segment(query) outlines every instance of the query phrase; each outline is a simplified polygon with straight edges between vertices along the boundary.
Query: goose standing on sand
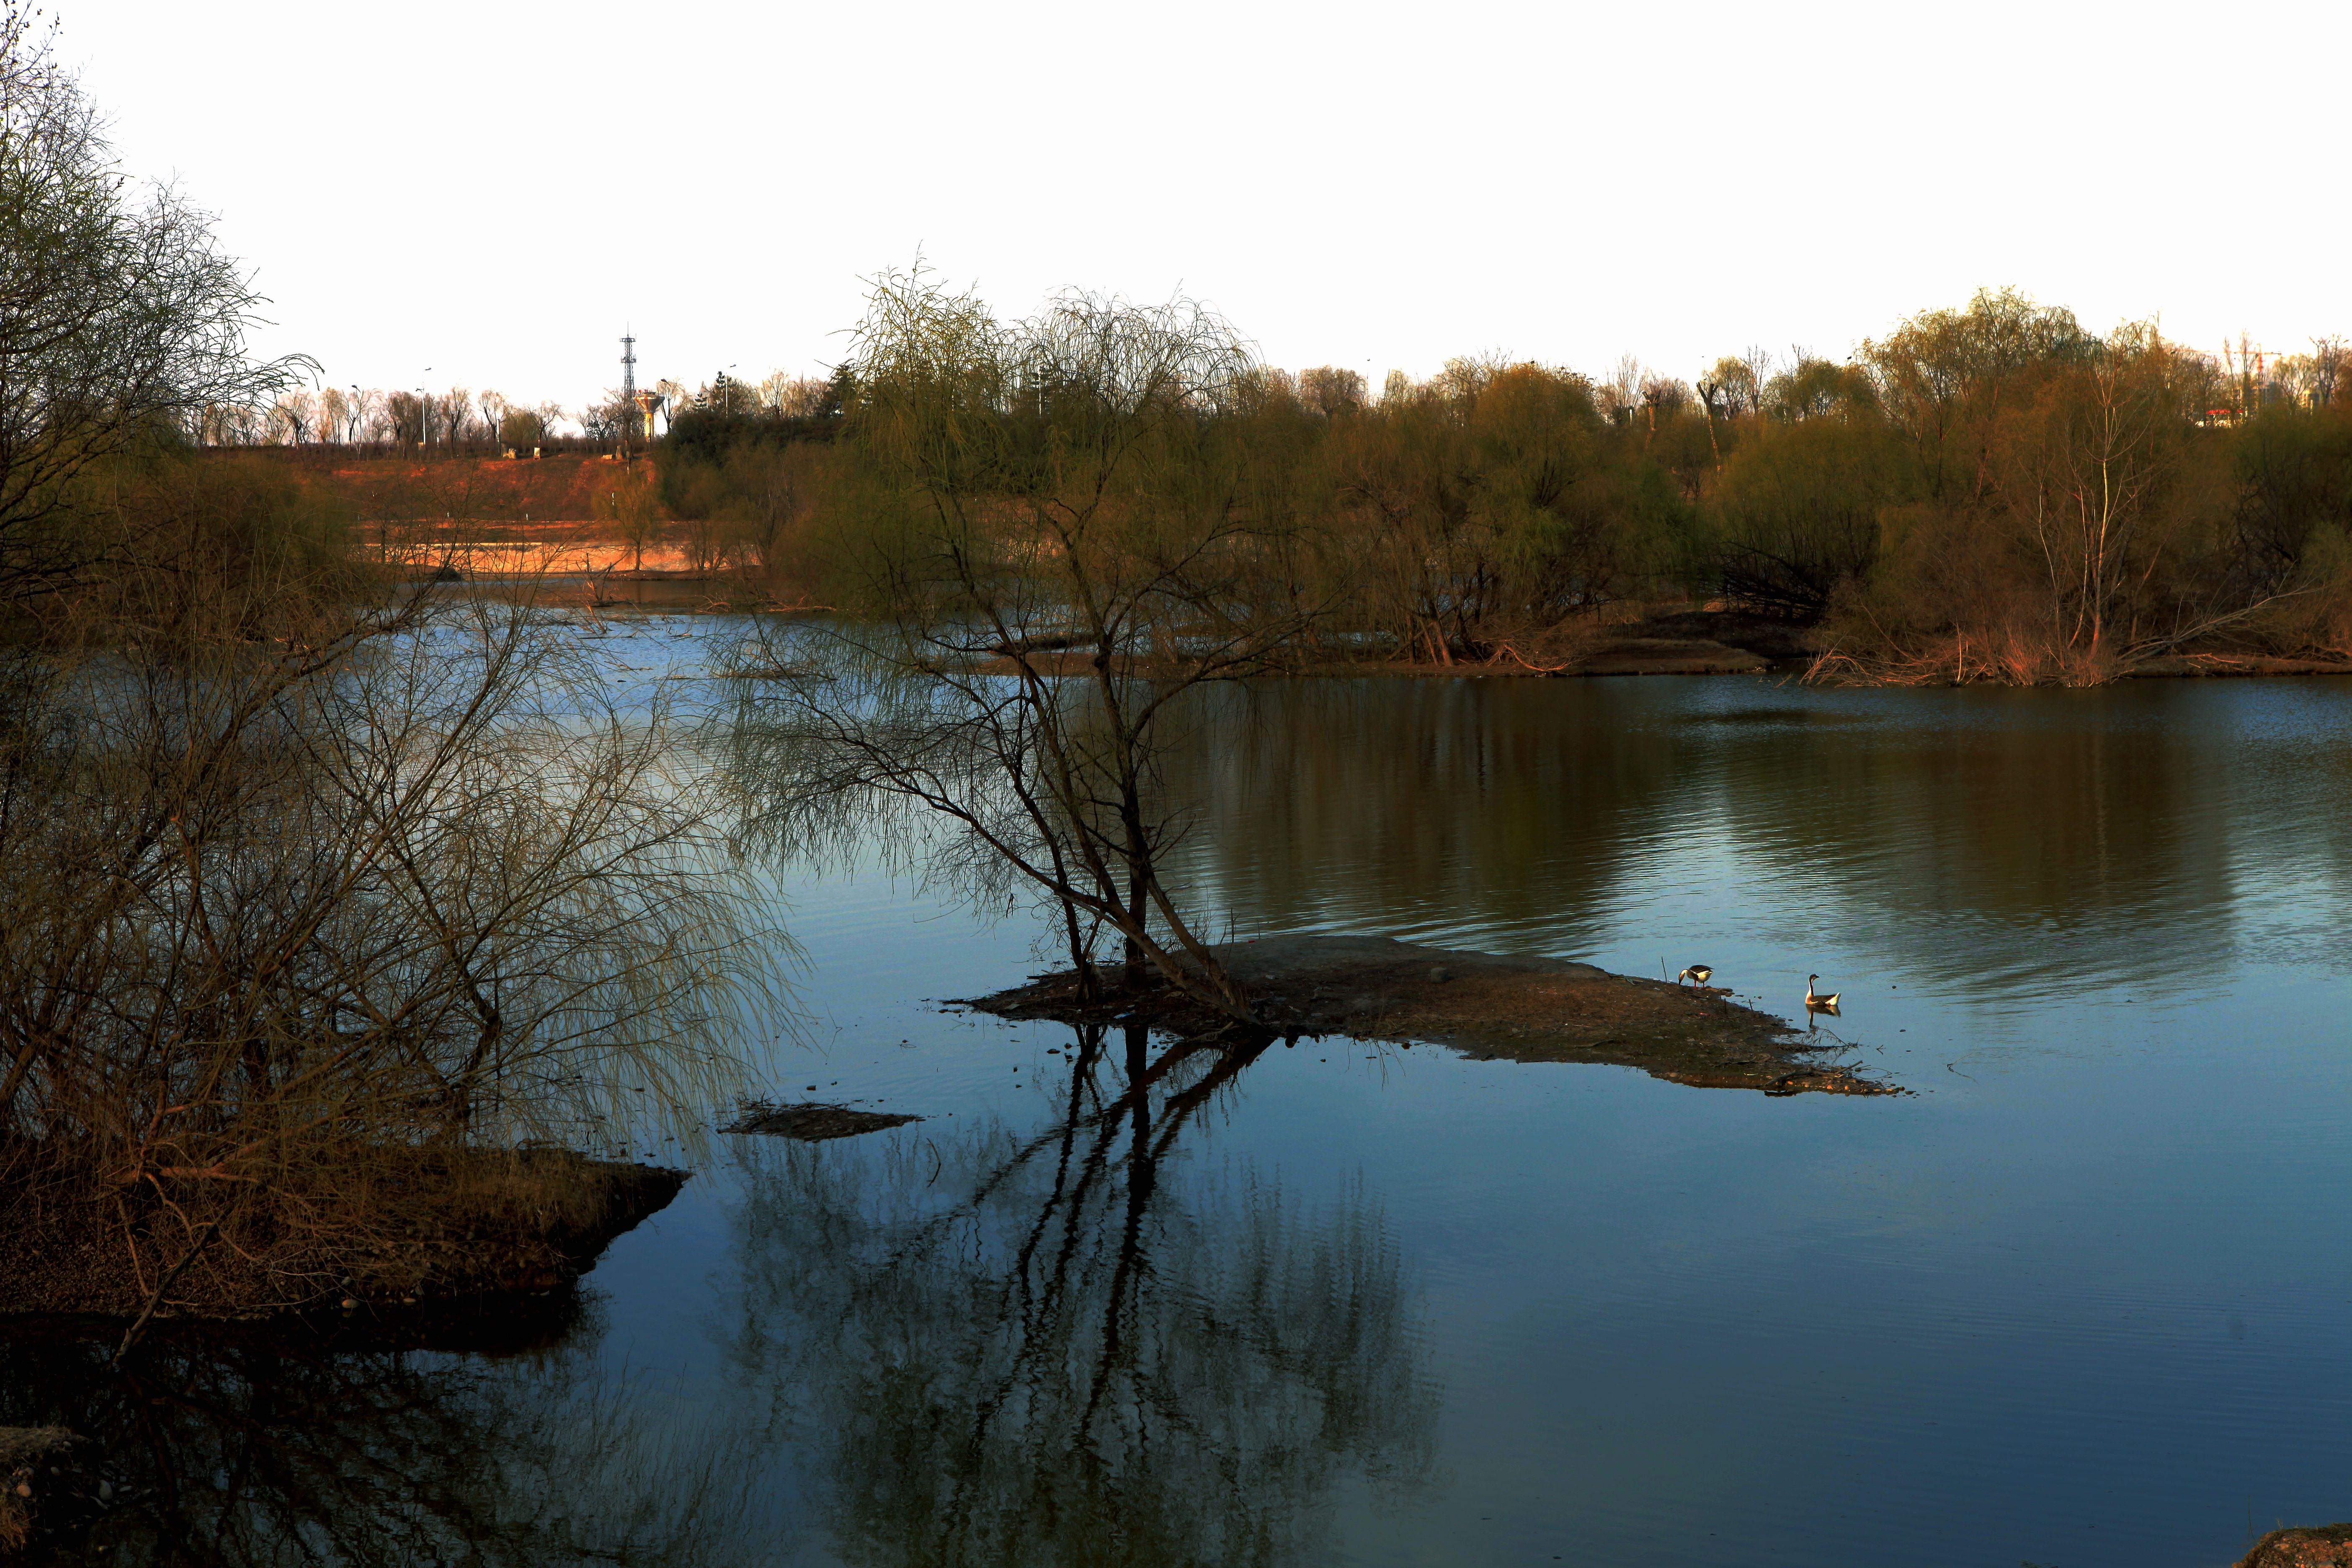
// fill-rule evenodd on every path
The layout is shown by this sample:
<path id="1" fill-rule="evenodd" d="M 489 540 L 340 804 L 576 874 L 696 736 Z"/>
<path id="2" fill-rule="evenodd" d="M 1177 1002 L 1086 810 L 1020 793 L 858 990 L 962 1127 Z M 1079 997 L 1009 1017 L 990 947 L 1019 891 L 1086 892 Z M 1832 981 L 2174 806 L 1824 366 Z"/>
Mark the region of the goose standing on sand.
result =
<path id="1" fill-rule="evenodd" d="M 1809 975 L 1804 1003 L 1809 1007 L 1836 1007 L 1841 993 L 1832 993 L 1825 995 L 1817 994 L 1815 986 L 1819 975 Z"/>
<path id="2" fill-rule="evenodd" d="M 1713 973 L 1711 965 L 1700 962 L 1685 967 L 1677 977 L 1677 982 L 1687 981 L 1698 985 L 1705 984 Z"/>

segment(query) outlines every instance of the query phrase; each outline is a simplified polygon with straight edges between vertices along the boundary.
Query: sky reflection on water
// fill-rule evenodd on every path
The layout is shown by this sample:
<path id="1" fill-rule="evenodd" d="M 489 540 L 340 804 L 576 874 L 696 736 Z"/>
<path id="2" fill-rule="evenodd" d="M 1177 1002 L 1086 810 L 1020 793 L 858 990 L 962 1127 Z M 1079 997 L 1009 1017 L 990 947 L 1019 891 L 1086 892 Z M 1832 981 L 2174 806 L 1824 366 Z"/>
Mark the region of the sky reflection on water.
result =
<path id="1" fill-rule="evenodd" d="M 1126 1042 L 941 1011 L 934 1003 L 1013 982 L 1049 954 L 1025 920 L 991 924 L 869 872 L 787 876 L 791 928 L 808 952 L 812 1045 L 782 1048 L 763 1088 L 924 1115 L 900 1131 L 806 1148 L 726 1139 L 677 1206 L 619 1244 L 591 1281 L 603 1297 L 537 1398 L 593 1385 L 691 1477 L 722 1471 L 738 1500 L 625 1561 L 1530 1563 L 2223 1563 L 2259 1529 L 2352 1513 L 2352 1258 L 2340 942 L 2352 840 L 2343 806 L 2352 682 L 2144 682 L 2097 692 L 1825 692 L 1725 679 L 1271 684 L 1225 698 L 1171 779 L 1207 804 L 1186 865 L 1202 905 L 1238 932 L 1324 928 L 1574 956 L 1643 973 L 1706 958 L 1725 983 L 1791 1017 L 1809 970 L 1849 1000 L 1834 1027 L 1912 1097 L 1875 1100 L 1694 1090 L 1614 1068 L 1465 1062 L 1446 1053 L 1306 1042 L 1237 1063 L 1145 1061 L 1140 1135 Z"/>

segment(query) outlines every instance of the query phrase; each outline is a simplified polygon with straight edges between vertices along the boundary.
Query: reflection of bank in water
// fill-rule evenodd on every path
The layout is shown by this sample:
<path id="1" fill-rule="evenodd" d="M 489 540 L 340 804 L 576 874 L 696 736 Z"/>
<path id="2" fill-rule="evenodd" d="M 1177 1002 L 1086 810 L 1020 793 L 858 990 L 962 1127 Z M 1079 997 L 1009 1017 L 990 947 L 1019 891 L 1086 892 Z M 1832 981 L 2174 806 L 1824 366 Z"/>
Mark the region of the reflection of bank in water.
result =
<path id="1" fill-rule="evenodd" d="M 2175 995 L 2232 960 L 2232 922 L 2214 917 L 2271 886 L 2336 900 L 2352 880 L 2352 818 L 2330 806 L 2346 783 L 2339 686 L 2143 681 L 2090 690 L 1811 690 L 1738 679 L 1631 681 L 1264 681 L 1214 694 L 1210 715 L 1166 763 L 1171 795 L 1198 804 L 1202 820 L 1166 870 L 1171 885 L 1213 890 L 1217 918 L 1239 931 L 1375 931 L 1489 949 L 1651 955 L 1687 936 L 1738 981 L 1754 958 L 1877 973 L 1964 989 L 1990 1011 L 2017 1010 L 2111 985 Z M 1796 952 L 1776 951 L 1772 931 L 1805 932 Z"/>
<path id="2" fill-rule="evenodd" d="M 1026 1137 L 997 1126 L 811 1146 L 745 1141 L 731 1350 L 755 1403 L 786 1409 L 842 1557 L 866 1563 L 1272 1563 L 1318 1555 L 1330 1507 L 1345 1488 L 1399 1493 L 1428 1479 L 1439 1408 L 1417 1297 L 1383 1219 L 1357 1188 L 1329 1209 L 1309 1210 L 1245 1167 L 1203 1169 L 1183 1157 L 1209 1110 L 1265 1047 L 1217 1050 L 1078 1030 L 1053 1124 Z"/>
<path id="3" fill-rule="evenodd" d="M 78 1438 L 34 1499 L 35 1557 L 106 1563 L 416 1564 L 461 1562 L 496 1568 L 590 1562 L 680 1568 L 745 1562 L 751 1518 L 740 1440 L 716 1426 L 688 1426 L 653 1411 L 633 1387 L 599 1370 L 593 1356 L 604 1325 L 568 1294 L 478 1320 L 407 1321 L 393 1339 L 338 1320 L 312 1332 L 299 1325 L 167 1325 L 118 1367 L 110 1357 L 118 1335 L 58 1321 L 14 1325 L 0 1340 L 0 1425 L 68 1428 Z"/>

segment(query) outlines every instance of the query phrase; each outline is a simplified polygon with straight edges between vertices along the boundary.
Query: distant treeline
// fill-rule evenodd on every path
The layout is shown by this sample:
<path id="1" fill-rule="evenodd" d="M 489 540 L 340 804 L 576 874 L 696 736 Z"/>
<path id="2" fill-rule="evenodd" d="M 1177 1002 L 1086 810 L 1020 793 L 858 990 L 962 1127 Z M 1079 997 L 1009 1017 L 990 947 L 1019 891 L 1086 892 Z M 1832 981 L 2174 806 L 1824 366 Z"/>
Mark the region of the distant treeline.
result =
<path id="1" fill-rule="evenodd" d="M 2335 339 L 2284 359 L 2193 352 L 2141 322 L 2095 334 L 2069 313 L 2005 290 L 1905 319 L 1841 364 L 1808 354 L 1727 356 L 1695 384 L 1646 373 L 1630 359 L 1606 377 L 1499 358 L 1455 360 L 1426 382 L 1392 372 L 1377 394 L 1352 370 L 1252 371 L 1242 394 L 1197 402 L 1191 483 L 1206 485 L 1199 499 L 1285 545 L 1260 553 L 1266 595 L 1318 605 L 1318 638 L 1352 653 L 1436 664 L 1558 658 L 1624 603 L 1700 599 L 1811 626 L 1824 674 L 1874 679 L 2098 680 L 2163 653 L 2210 647 L 2352 653 L 2352 412 L 2335 397 L 2345 347 Z M 660 498 L 701 554 L 761 566 L 838 604 L 855 600 L 859 531 L 885 476 L 859 388 L 846 373 L 791 400 L 732 412 L 717 397 L 677 415 L 660 450 Z M 996 384 L 976 398 L 1010 440 L 1055 424 L 1055 387 Z"/>
<path id="2" fill-rule="evenodd" d="M 186 435 L 206 447 L 330 447 L 373 455 L 425 451 L 486 456 L 507 450 L 552 449 L 583 441 L 594 447 L 611 446 L 610 410 L 604 411 L 602 425 L 585 414 L 584 437 L 563 437 L 558 426 L 573 416 L 554 402 L 521 405 L 491 389 L 385 390 L 355 386 L 282 389 L 269 401 L 222 401 L 205 404 L 189 413 Z"/>
<path id="3" fill-rule="evenodd" d="M 732 382 L 723 374 L 696 391 L 665 378 L 645 388 L 642 402 L 611 387 L 574 411 L 554 402 L 520 403 L 493 389 L 393 389 L 326 386 L 278 389 L 270 398 L 208 402 L 189 411 L 181 422 L 186 437 L 204 447 L 320 449 L 370 455 L 494 456 L 531 451 L 638 449 L 677 418 L 702 410 L 786 420 L 838 406 L 836 384 L 776 372 L 756 384 Z"/>

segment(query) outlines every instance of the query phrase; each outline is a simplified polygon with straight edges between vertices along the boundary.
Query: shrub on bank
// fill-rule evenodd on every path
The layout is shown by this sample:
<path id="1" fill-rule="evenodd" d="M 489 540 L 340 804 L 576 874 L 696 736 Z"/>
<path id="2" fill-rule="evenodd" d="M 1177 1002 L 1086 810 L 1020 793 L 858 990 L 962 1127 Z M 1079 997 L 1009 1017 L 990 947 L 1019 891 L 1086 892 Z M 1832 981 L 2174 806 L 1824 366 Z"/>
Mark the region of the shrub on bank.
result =
<path id="1" fill-rule="evenodd" d="M 256 1310 L 331 1299 L 344 1280 L 441 1278 L 460 1262 L 435 1239 L 479 1231 L 493 1277 L 540 1279 L 622 1178 L 580 1163 L 530 1165 L 581 1190 L 518 1205 L 483 1198 L 484 1160 L 527 1143 L 618 1152 L 653 1127 L 695 1122 L 733 1088 L 733 1041 L 759 1016 L 777 949 L 719 842 L 700 785 L 677 770 L 662 710 L 614 707 L 591 643 L 527 602 L 383 585 L 339 544 L 338 522 L 268 471 L 162 459 L 89 479 L 80 504 L 111 542 L 70 587 L 17 607 L 0 661 L 0 1182 L 15 1310 L 137 1310 L 142 1290 L 168 1310 Z"/>

